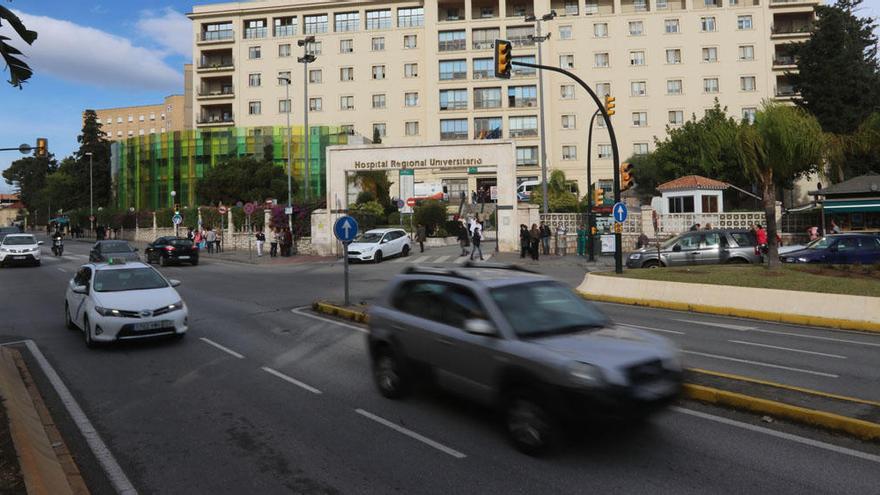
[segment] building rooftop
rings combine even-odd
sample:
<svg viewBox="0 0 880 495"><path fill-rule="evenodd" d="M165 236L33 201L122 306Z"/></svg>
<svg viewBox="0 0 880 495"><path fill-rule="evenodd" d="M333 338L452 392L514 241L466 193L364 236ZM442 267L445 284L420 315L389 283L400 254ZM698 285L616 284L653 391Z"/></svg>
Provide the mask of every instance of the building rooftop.
<svg viewBox="0 0 880 495"><path fill-rule="evenodd" d="M689 175L672 180L657 186L657 190L662 192L667 191L694 190L724 190L731 186L724 182L696 175Z"/></svg>
<svg viewBox="0 0 880 495"><path fill-rule="evenodd" d="M834 195L865 194L876 194L880 195L880 174L866 174L832 185L820 190L809 191L809 194L814 196L821 195L827 196Z"/></svg>

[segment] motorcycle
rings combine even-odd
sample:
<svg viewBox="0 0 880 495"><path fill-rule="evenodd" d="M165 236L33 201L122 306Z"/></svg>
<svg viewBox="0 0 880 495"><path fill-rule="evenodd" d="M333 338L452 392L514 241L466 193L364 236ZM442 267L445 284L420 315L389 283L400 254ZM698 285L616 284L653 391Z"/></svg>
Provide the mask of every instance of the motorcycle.
<svg viewBox="0 0 880 495"><path fill-rule="evenodd" d="M62 256L63 254L64 247L62 238L59 236L53 238L52 251L56 256Z"/></svg>

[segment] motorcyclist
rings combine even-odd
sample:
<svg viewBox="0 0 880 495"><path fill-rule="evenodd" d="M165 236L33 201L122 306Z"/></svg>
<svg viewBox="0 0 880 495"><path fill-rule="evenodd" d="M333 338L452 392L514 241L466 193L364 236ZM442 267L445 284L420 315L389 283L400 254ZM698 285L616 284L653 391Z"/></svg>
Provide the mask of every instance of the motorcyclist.
<svg viewBox="0 0 880 495"><path fill-rule="evenodd" d="M52 249L56 256L60 256L63 251L63 233L60 227L56 227L55 231L52 235L53 244Z"/></svg>

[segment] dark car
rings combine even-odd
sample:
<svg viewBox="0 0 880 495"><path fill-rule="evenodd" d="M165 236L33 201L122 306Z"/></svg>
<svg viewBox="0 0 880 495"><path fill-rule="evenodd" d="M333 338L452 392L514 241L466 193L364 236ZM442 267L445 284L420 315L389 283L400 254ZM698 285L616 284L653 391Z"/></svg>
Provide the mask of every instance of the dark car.
<svg viewBox="0 0 880 495"><path fill-rule="evenodd" d="M97 241L89 254L89 262L107 262L111 258L129 261L141 261L137 252L138 250L125 241L113 240Z"/></svg>
<svg viewBox="0 0 880 495"><path fill-rule="evenodd" d="M817 263L840 264L871 264L880 263L880 234L858 233L841 234L829 235L812 242L803 249L786 253L779 258L783 263Z"/></svg>
<svg viewBox="0 0 880 495"><path fill-rule="evenodd" d="M753 264L762 262L760 256L755 250L756 242L755 235L748 230L740 229L715 229L699 231L686 232L668 240L659 247L651 246L635 251L628 256L626 263L628 268L653 268L671 266L716 264Z"/></svg>
<svg viewBox="0 0 880 495"><path fill-rule="evenodd" d="M198 265L199 259L199 252L198 248L190 239L171 236L169 237L161 237L146 247L145 251L145 255L147 263L159 263L160 267L172 263L189 263L193 265Z"/></svg>

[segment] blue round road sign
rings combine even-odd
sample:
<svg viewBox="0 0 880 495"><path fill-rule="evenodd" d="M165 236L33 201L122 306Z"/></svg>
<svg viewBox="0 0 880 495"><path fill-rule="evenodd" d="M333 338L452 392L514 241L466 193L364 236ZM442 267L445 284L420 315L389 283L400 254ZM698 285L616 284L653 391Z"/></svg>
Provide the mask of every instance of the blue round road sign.
<svg viewBox="0 0 880 495"><path fill-rule="evenodd" d="M172 222L174 225L178 225L182 223L182 216L179 214L174 214L172 218Z"/></svg>
<svg viewBox="0 0 880 495"><path fill-rule="evenodd" d="M335 221L334 228L334 233L337 238L338 239L343 242L350 242L357 236L358 230L358 224L356 220L349 216L342 216Z"/></svg>
<svg viewBox="0 0 880 495"><path fill-rule="evenodd" d="M612 213L614 220L617 222L623 223L626 219L628 214L627 208L625 204L620 201L613 206Z"/></svg>

